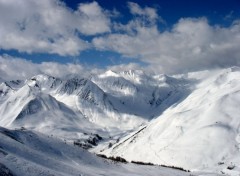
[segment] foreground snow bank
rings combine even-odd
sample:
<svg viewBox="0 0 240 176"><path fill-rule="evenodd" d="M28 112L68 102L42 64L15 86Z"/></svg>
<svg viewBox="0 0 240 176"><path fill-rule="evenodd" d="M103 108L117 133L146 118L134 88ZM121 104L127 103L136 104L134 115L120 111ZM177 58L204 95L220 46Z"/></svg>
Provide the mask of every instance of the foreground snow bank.
<svg viewBox="0 0 240 176"><path fill-rule="evenodd" d="M97 176L101 175L110 176L114 175L119 176L138 176L142 175L161 176L161 175L168 176L185 176L190 174L188 173L171 169L154 166L141 166L133 164L129 164L117 163L100 158L78 147L71 146L59 140L35 132L22 130L9 130L5 128L0 128L0 168L1 174L20 176L36 176L40 175L63 176L85 175L90 176Z"/></svg>

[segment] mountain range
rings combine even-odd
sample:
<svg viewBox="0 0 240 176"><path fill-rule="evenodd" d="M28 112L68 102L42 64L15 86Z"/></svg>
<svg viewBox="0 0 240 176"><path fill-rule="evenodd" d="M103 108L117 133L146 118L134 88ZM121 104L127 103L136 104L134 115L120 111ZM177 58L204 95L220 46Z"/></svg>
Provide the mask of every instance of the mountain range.
<svg viewBox="0 0 240 176"><path fill-rule="evenodd" d="M76 175L85 165L84 174L89 175L100 175L95 172L89 172L95 168L104 175L117 175L118 171L126 175L147 175L143 167L149 169L149 175L159 174L168 175L186 175L186 173L165 168L154 168L154 166L139 166L131 164L116 166L112 164L105 164L106 161L90 153L94 153L106 157L119 157L129 162L150 164L174 167L192 171L196 175L220 174L238 175L240 171L240 67L232 67L231 68L210 70L174 75L149 75L140 70L133 70L118 72L108 71L104 73L85 78L80 75L72 75L62 78L58 78L44 74L35 76L25 80L8 80L0 79L0 124L1 128L0 159L0 170L6 170L13 174L27 172L23 169L36 170L36 176L42 172L57 175ZM57 159L49 159L50 166L44 165L44 156L53 157ZM61 168L67 167L66 171L50 168L55 164ZM115 167L117 171L111 174L107 170ZM90 159L76 158L75 153L83 156ZM33 153L36 159L30 158ZM17 169L12 166L19 165ZM70 171L70 166L75 169Z"/></svg>

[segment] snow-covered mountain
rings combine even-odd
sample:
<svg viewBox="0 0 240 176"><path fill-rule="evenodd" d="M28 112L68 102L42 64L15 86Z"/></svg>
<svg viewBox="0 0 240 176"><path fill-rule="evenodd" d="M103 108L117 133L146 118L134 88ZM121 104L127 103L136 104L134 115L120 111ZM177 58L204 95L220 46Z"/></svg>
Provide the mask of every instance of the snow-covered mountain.
<svg viewBox="0 0 240 176"><path fill-rule="evenodd" d="M40 91L38 86L34 85L30 85L28 81L25 85L15 92L1 104L0 113L1 117L0 122L1 126L12 128L16 128L23 127L29 129L36 130L46 134L54 135L66 140L71 141L75 141L81 139L84 141L90 138L94 138L98 132L102 134L102 130L84 118L82 114L76 112L64 104L58 101L53 97Z"/></svg>
<svg viewBox="0 0 240 176"><path fill-rule="evenodd" d="M214 170L220 173L239 174L240 168L240 111L239 107L240 103L240 69L236 67L227 69L208 72L209 71L180 75L177 77L185 77L185 79L195 80L195 84L192 85L192 92L181 101L165 110L163 114L152 120L149 124L134 132L124 138L110 148L101 150L103 154L114 156L120 156L130 161L136 161L149 162L157 164L172 165L193 170Z"/></svg>
<svg viewBox="0 0 240 176"><path fill-rule="evenodd" d="M30 80L30 84L34 84L35 86L39 87L39 90L51 95L57 99L58 101L62 102L76 111L82 114L85 118L94 123L104 127L115 128L127 129L131 129L135 126L138 125L145 120L136 117L134 118L123 117L127 115L119 112L117 108L115 108L112 101L116 101L109 99L111 95L103 91L100 87L90 80L85 78L76 77L69 79L60 79L51 77L44 75L39 75L34 77ZM128 118L128 120L123 121L124 118ZM130 116L132 114L126 113Z"/></svg>
<svg viewBox="0 0 240 176"><path fill-rule="evenodd" d="M185 85L185 81L180 81L165 75L162 75L156 78L148 76L140 71L131 71L116 73L109 71L100 75L96 75L89 79L78 77L76 76L69 79L62 79L44 75L38 75L31 78L29 80L23 81L25 83L18 89L14 87L14 92L11 87L5 86L6 82L2 83L4 85L1 89L4 95L11 91L11 96L6 98L1 108L2 112L2 119L7 119L11 121L7 116L8 112L16 114L9 114L14 119L22 111L24 106L31 100L34 99L31 92L39 97L47 95L55 99L54 101L61 102L71 109L77 114L83 116L88 120L93 123L106 128L114 128L120 130L131 130L152 119L162 113L162 111L182 98L187 89ZM9 101L14 103L17 109L13 111L8 111ZM8 125L2 122L3 126ZM49 108L53 110L57 108ZM14 108L11 104L11 108L14 109Z"/></svg>
<svg viewBox="0 0 240 176"><path fill-rule="evenodd" d="M12 128L24 127L30 129L36 130L46 134L55 135L68 141L74 141L88 148L101 139L118 138L129 130L133 130L141 125L146 123L153 117L161 113L167 105L177 101L179 95L175 87L179 83L169 83L164 79L161 80L149 77L141 71L132 71L116 73L108 71L100 75L96 75L89 79L78 76L73 76L69 78L57 78L46 75L37 75L27 80L2 82L0 87L1 93L0 113L1 117L0 121L0 125L5 127ZM171 97L169 95L175 92L176 98Z"/></svg>
<svg viewBox="0 0 240 176"><path fill-rule="evenodd" d="M1 80L0 85L0 126L10 129L21 128L37 131L46 135L56 137L84 148L92 148L90 151L108 156L119 156L131 161L135 161L180 167L192 170L202 170L220 173L236 174L240 173L240 123L240 112L238 106L240 102L240 67L197 72L179 75L148 75L139 70L132 70L120 72L114 72L110 70L104 73L87 78L76 75L63 78L58 78L46 75L37 75L26 80L10 81Z"/></svg>
<svg viewBox="0 0 240 176"><path fill-rule="evenodd" d="M38 133L26 130L10 130L0 127L0 176L38 176L42 175L47 176L81 176L85 175L90 176L109 175L123 176L127 175L132 176L147 176L145 175L157 176L161 175L168 176L187 176L190 174L185 172L161 167L145 166L141 166L134 164L125 164L121 163L115 164L114 162L103 159L80 148L69 145L53 137L49 137Z"/></svg>
<svg viewBox="0 0 240 176"><path fill-rule="evenodd" d="M0 78L0 105L1 103L1 102L14 92L16 91L14 90L16 90L23 86L23 81L19 80L5 81L4 80Z"/></svg>

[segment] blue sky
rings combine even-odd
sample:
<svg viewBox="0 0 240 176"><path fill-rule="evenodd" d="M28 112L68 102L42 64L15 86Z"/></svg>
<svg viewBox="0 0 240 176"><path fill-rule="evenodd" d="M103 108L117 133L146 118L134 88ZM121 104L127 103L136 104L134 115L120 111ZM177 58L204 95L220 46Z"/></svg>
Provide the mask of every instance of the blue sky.
<svg viewBox="0 0 240 176"><path fill-rule="evenodd" d="M146 6L153 7L158 9L158 13L163 17L169 26L175 24L180 18L187 17L199 17L206 16L212 24L230 25L230 20L223 19L233 11L232 18L236 18L240 16L240 9L239 11L240 4L240 0L211 0L207 1L199 0L134 0L130 2L138 3L142 7ZM107 9L115 9L119 11L122 15L118 20L126 22L132 17L126 5L128 1L122 0L118 1L104 0L98 0L97 2L103 7ZM70 8L76 9L79 3L86 2L90 2L92 1L66 0L64 1Z"/></svg>
<svg viewBox="0 0 240 176"><path fill-rule="evenodd" d="M173 0L162 1L156 0L110 1L112 0L85 1L75 0L65 0L63 5L60 0L53 1L47 0L40 2L29 0L21 2L14 0L8 2L0 0L0 14L3 18L0 22L0 34L3 38L0 42L0 56L5 54L15 57L27 59L35 63L47 62L70 63L76 63L84 65L91 65L98 68L105 68L110 66L136 64L140 67L148 67L148 69L158 69L161 71L172 72L173 68L180 66L175 71L178 72L208 68L210 65L224 67L223 66L239 65L239 60L236 47L239 41L234 39L239 35L240 4L240 0L211 0L207 1L199 0L183 0L179 1ZM195 41L189 45L188 40ZM219 56L226 57L218 59ZM189 64L182 64L185 62L189 62ZM191 49L191 53L187 52ZM227 46L223 45L225 42Z"/></svg>

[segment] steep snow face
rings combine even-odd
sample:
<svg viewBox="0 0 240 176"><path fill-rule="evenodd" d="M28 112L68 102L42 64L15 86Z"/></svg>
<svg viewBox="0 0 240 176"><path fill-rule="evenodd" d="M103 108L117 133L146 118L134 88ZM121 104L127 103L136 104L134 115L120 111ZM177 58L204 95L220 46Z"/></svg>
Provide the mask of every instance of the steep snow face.
<svg viewBox="0 0 240 176"><path fill-rule="evenodd" d="M12 92L12 90L10 86L4 82L2 83L0 83L0 95L1 99L5 98L7 95L8 94L11 92Z"/></svg>
<svg viewBox="0 0 240 176"><path fill-rule="evenodd" d="M2 89L2 94L0 106L0 116L1 114L0 125L13 128L22 126L52 134L57 134L61 137L65 136L68 139L80 139L84 137L83 133L92 134L98 134L106 136L110 135L121 134L126 131L136 128L162 113L165 109L178 101L188 93L187 81L180 78L175 78L164 75L159 76L155 78L148 76L141 71L135 71L132 70L118 73L108 71L101 75L94 75L91 80L76 76L69 78L62 79L53 77L46 75L37 75L26 81L13 81L3 83ZM75 130L69 130L71 127Z"/></svg>
<svg viewBox="0 0 240 176"><path fill-rule="evenodd" d="M141 71L134 71L132 70L118 73L108 71L100 75L96 75L91 78L91 80L79 77L76 76L68 79L61 79L45 75L38 75L27 81L27 85L47 94L49 94L75 111L77 111L90 121L103 127L110 128L115 128L121 130L130 130L146 122L162 113L166 108L180 100L188 92L188 88L184 87L183 82L174 78L163 75L164 79L152 78Z"/></svg>
<svg viewBox="0 0 240 176"><path fill-rule="evenodd" d="M56 98L57 100L62 102L81 113L88 119L92 122L96 124L100 125L104 127L114 128L131 129L144 121L138 117L133 117L132 119L128 118L128 122L124 121L124 116L127 116L119 113L117 108L115 108L109 97L110 95L106 93L97 85L88 79L75 77L67 80L63 81L58 88L54 91L50 90L50 94Z"/></svg>
<svg viewBox="0 0 240 176"><path fill-rule="evenodd" d="M122 104L120 97L114 97L120 88L123 84L127 86L129 85L127 81L122 78L117 78L126 82L122 83L116 83L112 76L113 74L106 73L104 76L100 75L100 78L94 77L90 80L82 78L73 78L69 80L64 81L56 93L52 94L56 99L81 112L88 119L92 122L107 128L117 128L123 130L128 130L133 128L137 126L146 121L142 116L136 115L129 110L129 108ZM129 89L130 91L136 88L132 84ZM105 84L110 84L108 88L101 86ZM70 89L70 92L66 91Z"/></svg>
<svg viewBox="0 0 240 176"><path fill-rule="evenodd" d="M57 78L47 75L37 75L31 78L31 79L27 81L27 84L32 87L36 87L43 92L48 93L49 93L50 90L55 91L56 91L63 81L61 79Z"/></svg>
<svg viewBox="0 0 240 176"><path fill-rule="evenodd" d="M137 88L133 83L128 80L125 79L116 73L115 74L115 75L110 74L107 72L101 75L92 78L93 82L101 87L101 89L110 94L114 96L119 96L117 97L126 96L134 96L138 90L137 89Z"/></svg>
<svg viewBox="0 0 240 176"><path fill-rule="evenodd" d="M140 84L147 81L149 79L151 79L151 77L147 75L141 70L127 70L129 71L125 71L118 73L127 80L128 80L135 83Z"/></svg>
<svg viewBox="0 0 240 176"><path fill-rule="evenodd" d="M85 175L92 176L107 175L126 176L124 175L135 176L147 175L156 176L162 175L169 176L187 176L189 173L171 169L151 166L141 166L133 164L124 164L120 163L116 164L98 157L80 148L69 145L55 138L46 136L35 132L20 130L10 130L0 127L0 171L1 175L28 176L50 175L63 176L74 176Z"/></svg>
<svg viewBox="0 0 240 176"><path fill-rule="evenodd" d="M106 133L101 130L97 125L93 124L83 117L82 113L77 113L73 110L68 107L64 104L58 101L50 95L41 92L36 84L31 84L31 87L29 83L24 86L7 99L0 107L0 113L1 117L0 122L1 126L9 127L13 128L24 127L28 129L33 129L41 132L46 134L50 134L65 139L69 141L79 141L88 143L88 138L93 138L96 136L93 134L98 134L105 135ZM85 144L89 147L92 146L89 144Z"/></svg>
<svg viewBox="0 0 240 176"><path fill-rule="evenodd" d="M104 123L104 119L101 119L101 117L107 117L111 120L114 117L106 113L113 113L114 111L105 94L100 88L89 80L88 79L75 77L70 79L64 80L44 75L39 75L32 78L28 83L33 87L38 87L40 91L44 92L47 94L51 94L51 96L55 97L58 101L62 102L71 108L83 115L91 121L98 124L103 125L108 123Z"/></svg>
<svg viewBox="0 0 240 176"><path fill-rule="evenodd" d="M130 161L132 160L137 161L150 162L158 164L172 165L189 169L213 170L220 173L239 174L240 170L240 111L239 107L240 101L240 69L236 67L218 71L193 73L182 76L194 79L198 82L192 92L185 99L164 111L162 115L152 121L145 127L127 136L114 145L109 149L103 151L103 154L123 157ZM227 169L227 167L232 167L232 170Z"/></svg>
<svg viewBox="0 0 240 176"><path fill-rule="evenodd" d="M31 91L30 87L27 85L25 85L17 91L12 95L7 98L0 106L0 117L1 115L0 122L1 126L8 127L10 126L21 111L25 104L30 101L34 98L34 94Z"/></svg>
<svg viewBox="0 0 240 176"><path fill-rule="evenodd" d="M2 82L0 77L0 104L9 96L18 89L23 86L24 82L23 84L23 81L18 80L12 81L3 81L2 79Z"/></svg>
<svg viewBox="0 0 240 176"><path fill-rule="evenodd" d="M92 81L102 89L105 93L109 95L109 98L112 104L118 112L127 114L131 115L135 115L144 119L149 120L157 116L163 112L166 108L179 101L179 100L187 95L189 91L189 87L186 86L188 81L181 78L180 79L167 76L163 75L156 77L152 77L148 76L141 71L135 71L131 70L127 71L118 73L109 73L109 71L101 75L93 77Z"/></svg>

